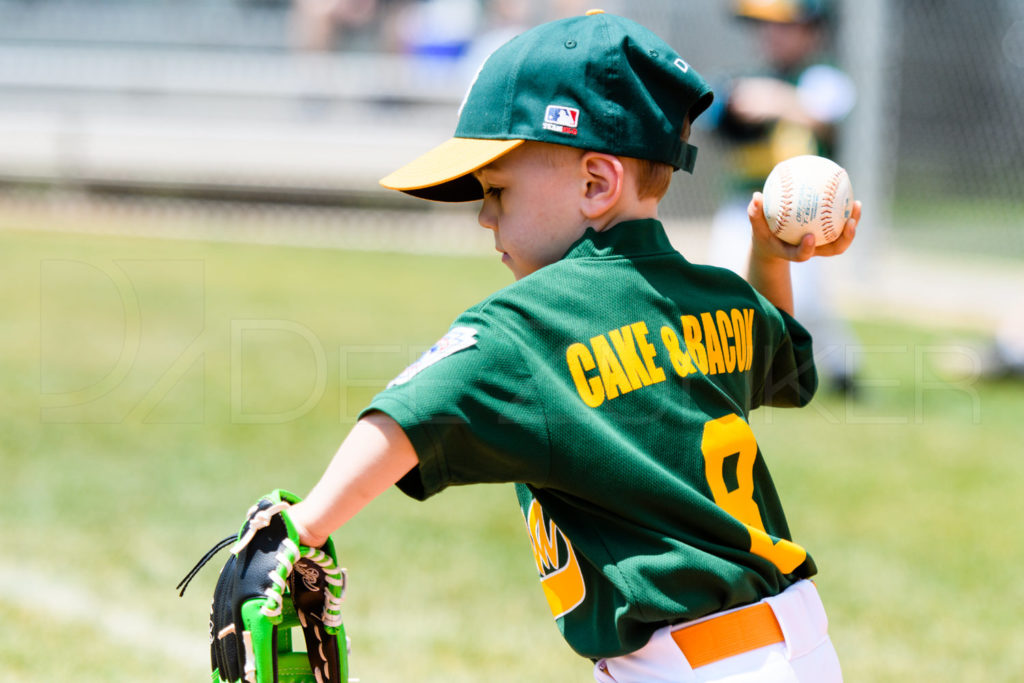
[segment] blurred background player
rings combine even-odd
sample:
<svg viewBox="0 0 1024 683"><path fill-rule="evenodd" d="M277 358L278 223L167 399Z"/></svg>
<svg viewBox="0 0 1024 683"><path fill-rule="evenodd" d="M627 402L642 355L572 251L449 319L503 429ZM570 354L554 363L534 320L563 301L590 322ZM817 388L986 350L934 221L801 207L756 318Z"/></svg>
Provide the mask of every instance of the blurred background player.
<svg viewBox="0 0 1024 683"><path fill-rule="evenodd" d="M479 30L484 4L477 0L292 0L290 21L291 41L296 50L309 53L324 53L338 50L377 51L393 52L454 61L462 57Z"/></svg>
<svg viewBox="0 0 1024 683"><path fill-rule="evenodd" d="M746 208L752 192L760 190L774 165L785 159L806 153L835 158L836 126L851 112L857 98L852 79L827 60L833 18L826 0L737 0L732 7L735 16L748 23L756 33L762 62L759 70L731 79L715 88L718 96L707 119L728 147L725 198L712 222L709 261L742 274L746 273L750 238ZM825 292L827 267L814 260L792 266L794 295L801 319L814 338L816 362L828 389L850 396L855 389L855 355L846 351L856 340L848 325L836 315Z"/></svg>
<svg viewBox="0 0 1024 683"><path fill-rule="evenodd" d="M371 32L365 30L376 19L379 9L377 0L293 0L290 25L292 44L299 50L309 52L327 52L336 48L343 34L346 38L366 35Z"/></svg>
<svg viewBox="0 0 1024 683"><path fill-rule="evenodd" d="M959 380L965 376L985 380L1024 380L1024 308L1018 303L1010 306L1007 313L997 320L988 337L979 343L961 342L956 343L967 351L963 353L955 353L941 365L941 369L950 380Z"/></svg>

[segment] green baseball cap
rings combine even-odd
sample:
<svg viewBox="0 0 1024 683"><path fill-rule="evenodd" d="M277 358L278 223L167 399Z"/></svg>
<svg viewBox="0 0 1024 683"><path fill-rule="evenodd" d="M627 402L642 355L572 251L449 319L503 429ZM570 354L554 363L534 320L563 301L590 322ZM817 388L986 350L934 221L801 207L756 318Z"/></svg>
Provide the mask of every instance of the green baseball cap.
<svg viewBox="0 0 1024 683"><path fill-rule="evenodd" d="M592 9L587 15L550 22L528 30L497 49L481 67L462 104L454 137L382 179L380 184L421 198L452 202L482 199L482 187L471 174L529 140L553 143L599 152L663 162L692 173L697 148L681 140L682 129L710 106L714 94L702 77L664 41L636 22Z"/></svg>

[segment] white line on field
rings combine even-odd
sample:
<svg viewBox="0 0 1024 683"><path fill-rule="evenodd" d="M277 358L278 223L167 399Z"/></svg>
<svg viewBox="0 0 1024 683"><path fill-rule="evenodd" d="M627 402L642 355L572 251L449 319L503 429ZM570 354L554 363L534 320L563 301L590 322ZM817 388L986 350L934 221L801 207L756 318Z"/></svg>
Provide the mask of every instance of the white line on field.
<svg viewBox="0 0 1024 683"><path fill-rule="evenodd" d="M0 567L0 602L30 610L34 613L68 624L84 625L90 627L121 647L127 646L200 671L209 647L207 634L201 629L194 633L170 628L162 623L154 616L118 603L116 599L68 582L66 578L52 574L45 570L24 567L19 570ZM177 598L168 590L169 599Z"/></svg>

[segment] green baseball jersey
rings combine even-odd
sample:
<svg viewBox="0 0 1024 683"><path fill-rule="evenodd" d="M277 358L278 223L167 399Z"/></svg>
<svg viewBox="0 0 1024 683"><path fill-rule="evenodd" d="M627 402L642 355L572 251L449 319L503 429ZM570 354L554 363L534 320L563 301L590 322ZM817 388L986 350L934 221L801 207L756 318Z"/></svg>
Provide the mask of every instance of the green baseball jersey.
<svg viewBox="0 0 1024 683"><path fill-rule="evenodd" d="M483 482L514 482L545 595L565 639L579 654L593 658L615 656L641 648L655 629L768 597L816 571L812 559L791 537L776 491L747 420L748 412L762 404L801 405L810 399L817 383L807 331L728 270L692 264L673 249L659 221L626 222L603 232L588 231L562 259L518 281L460 315L444 338L372 400L366 411L384 411L402 426L419 455L419 465L398 483L404 492L421 500L453 485Z"/></svg>

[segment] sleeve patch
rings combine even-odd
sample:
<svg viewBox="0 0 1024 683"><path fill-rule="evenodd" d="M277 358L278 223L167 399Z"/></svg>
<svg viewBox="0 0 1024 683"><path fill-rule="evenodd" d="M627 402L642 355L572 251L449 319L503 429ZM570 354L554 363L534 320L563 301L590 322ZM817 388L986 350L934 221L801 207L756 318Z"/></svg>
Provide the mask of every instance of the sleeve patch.
<svg viewBox="0 0 1024 683"><path fill-rule="evenodd" d="M416 375L428 367L453 354L471 347L477 344L477 330L469 327L454 327L420 357L420 358L410 365L387 385L387 388L404 384L411 380Z"/></svg>

